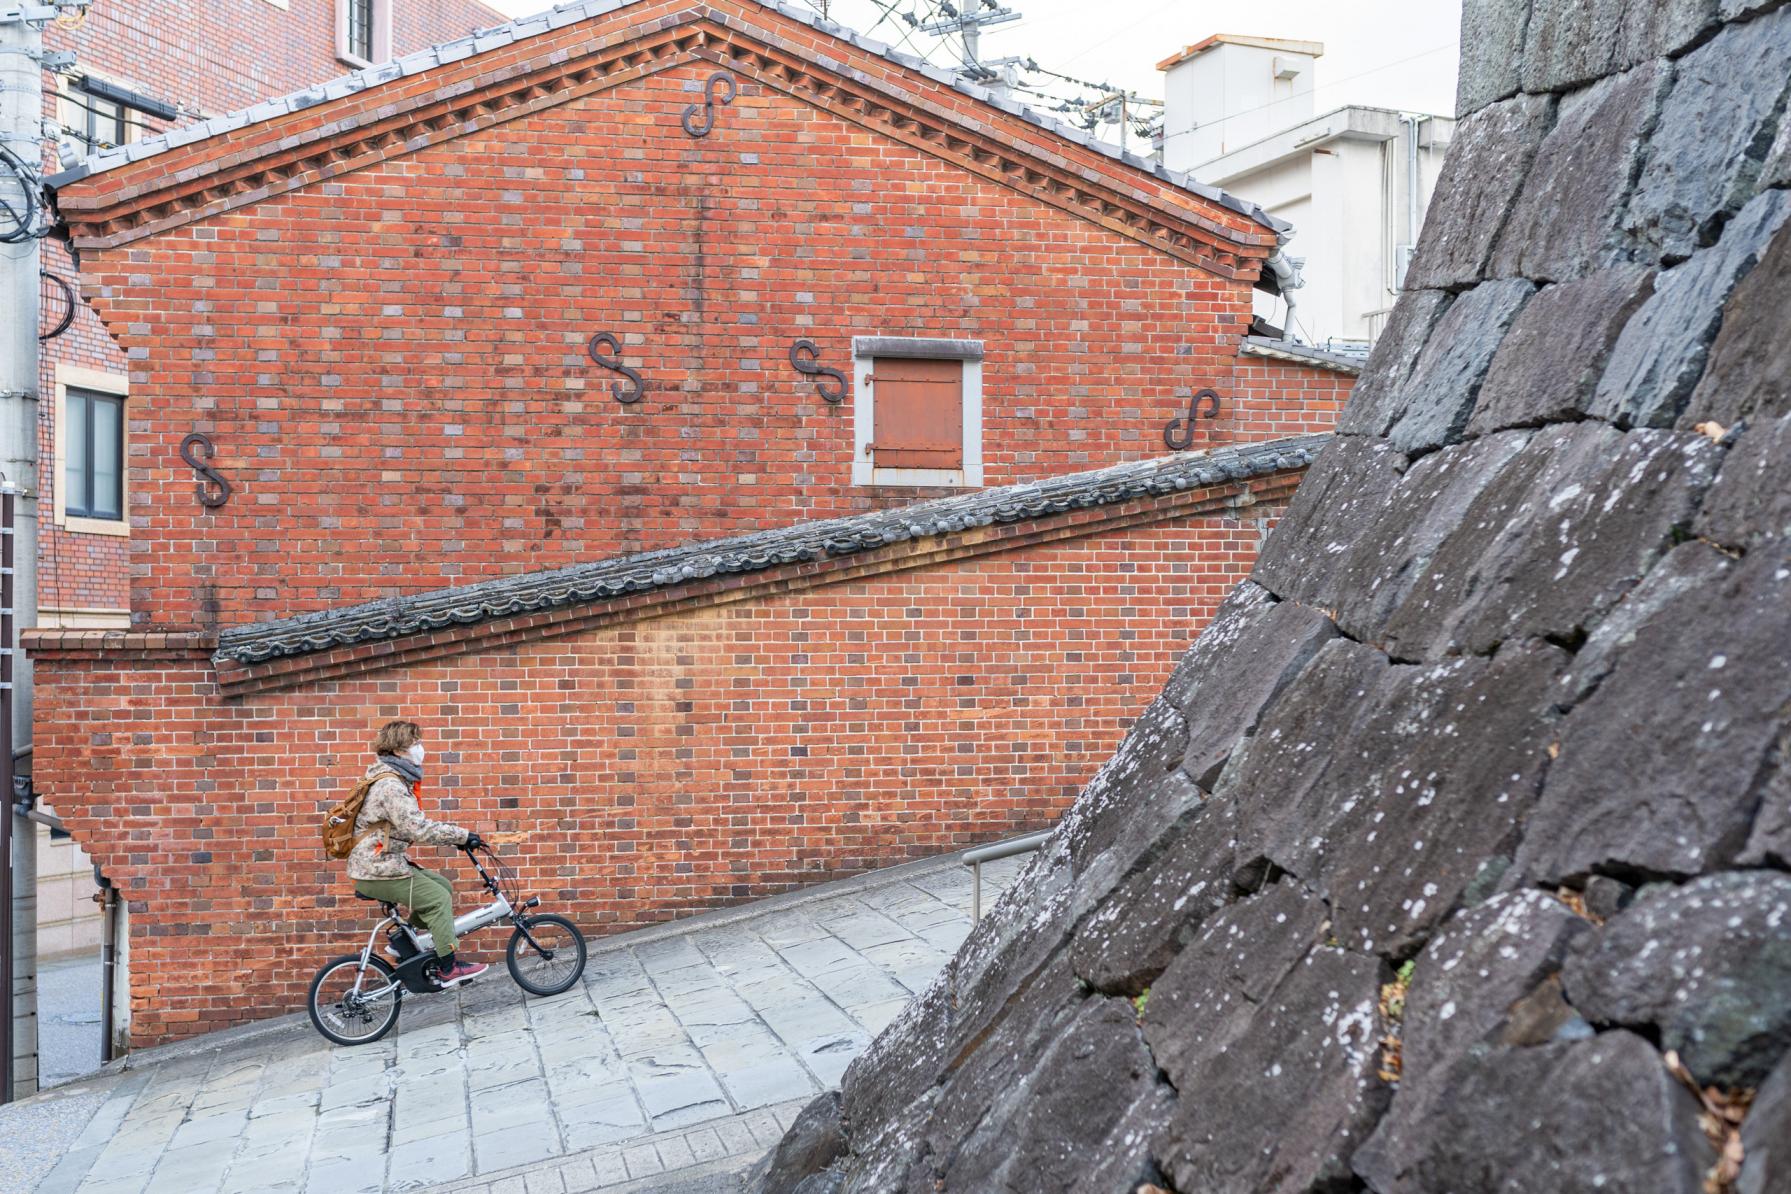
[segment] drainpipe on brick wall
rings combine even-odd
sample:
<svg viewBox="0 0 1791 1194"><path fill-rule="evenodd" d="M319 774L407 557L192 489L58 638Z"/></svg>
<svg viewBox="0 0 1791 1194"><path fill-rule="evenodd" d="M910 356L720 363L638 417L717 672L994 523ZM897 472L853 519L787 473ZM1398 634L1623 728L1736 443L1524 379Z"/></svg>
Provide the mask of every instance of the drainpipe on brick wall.
<svg viewBox="0 0 1791 1194"><path fill-rule="evenodd" d="M0 649L12 666L7 760L31 743L30 664L16 648L18 633L35 623L37 588L35 571L38 419L39 235L48 230L38 185L43 160L42 25L58 14L58 7L27 0L0 0L0 141L10 165L0 171L0 193L16 216L0 232L13 242L0 246L0 310L13 312L0 322L0 479L10 491L5 497L11 518L10 632ZM9 1082L0 1087L0 1097L23 1097L37 1090L35 958L36 834L30 822L14 814L10 775L3 791L11 830L8 875L9 947L8 1029L3 1051Z"/></svg>
<svg viewBox="0 0 1791 1194"><path fill-rule="evenodd" d="M117 965L117 912L119 899L115 888L96 864L93 875L99 888L98 900L102 910L101 974L102 981L100 1025L102 1032L100 1060L102 1064L114 1060L117 1035L114 1028L114 990Z"/></svg>

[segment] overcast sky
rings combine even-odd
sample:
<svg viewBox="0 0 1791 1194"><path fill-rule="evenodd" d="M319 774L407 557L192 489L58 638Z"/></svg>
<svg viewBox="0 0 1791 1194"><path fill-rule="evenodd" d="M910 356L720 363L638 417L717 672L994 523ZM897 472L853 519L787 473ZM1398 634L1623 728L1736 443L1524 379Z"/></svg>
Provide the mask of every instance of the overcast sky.
<svg viewBox="0 0 1791 1194"><path fill-rule="evenodd" d="M1030 57L1047 69L1161 98L1163 78L1154 65L1180 48L1215 33L1252 34L1323 42L1327 50L1318 63L1316 112L1351 103L1453 115L1455 78L1459 48L1460 0L1259 0L1249 5L1191 0L1005 0L1023 19L984 30L981 53L984 60L1007 56ZM957 65L956 48L911 32L900 13L932 11L939 0L895 0L892 15L872 35L891 44L910 33L909 45L941 65ZM875 0L809 0L813 8L827 2L834 20L864 32L877 24L883 10ZM541 0L489 0L514 17L542 10ZM977 0L954 0L961 9Z"/></svg>

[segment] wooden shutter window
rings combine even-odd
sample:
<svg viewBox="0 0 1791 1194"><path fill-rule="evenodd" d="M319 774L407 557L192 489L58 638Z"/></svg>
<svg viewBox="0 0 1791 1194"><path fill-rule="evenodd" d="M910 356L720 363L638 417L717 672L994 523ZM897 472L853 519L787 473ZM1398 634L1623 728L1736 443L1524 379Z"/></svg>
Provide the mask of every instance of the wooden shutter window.
<svg viewBox="0 0 1791 1194"><path fill-rule="evenodd" d="M872 452L875 468L963 469L963 374L962 361L874 357L872 368L873 418Z"/></svg>

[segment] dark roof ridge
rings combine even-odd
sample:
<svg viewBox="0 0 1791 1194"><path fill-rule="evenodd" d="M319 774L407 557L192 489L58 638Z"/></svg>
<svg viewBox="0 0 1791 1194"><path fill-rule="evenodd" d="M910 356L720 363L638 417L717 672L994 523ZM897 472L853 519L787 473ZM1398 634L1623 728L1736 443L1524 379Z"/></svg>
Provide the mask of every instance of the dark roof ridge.
<svg viewBox="0 0 1791 1194"><path fill-rule="evenodd" d="M913 504L660 549L224 629L213 660L255 665L265 661L659 589L717 575L748 573L783 565L852 554L911 540L1248 479L1307 466L1331 436L1319 434L1185 453L922 501Z"/></svg>

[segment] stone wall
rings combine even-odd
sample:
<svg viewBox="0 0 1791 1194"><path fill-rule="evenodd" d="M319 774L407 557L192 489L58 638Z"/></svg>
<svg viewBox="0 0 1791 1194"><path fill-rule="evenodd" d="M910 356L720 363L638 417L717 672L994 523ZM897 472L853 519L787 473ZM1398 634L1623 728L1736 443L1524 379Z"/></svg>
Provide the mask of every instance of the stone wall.
<svg viewBox="0 0 1791 1194"><path fill-rule="evenodd" d="M1463 120L1401 302L1327 448L1255 566L1016 885L941 976L847 1073L841 1097L814 1106L761 1175L764 1190L855 1190L1502 1191L1783 1192L1791 1173L1791 355L1784 316L1791 298L1791 7L1738 0L1549 0L1470 4L1461 90Z"/></svg>

